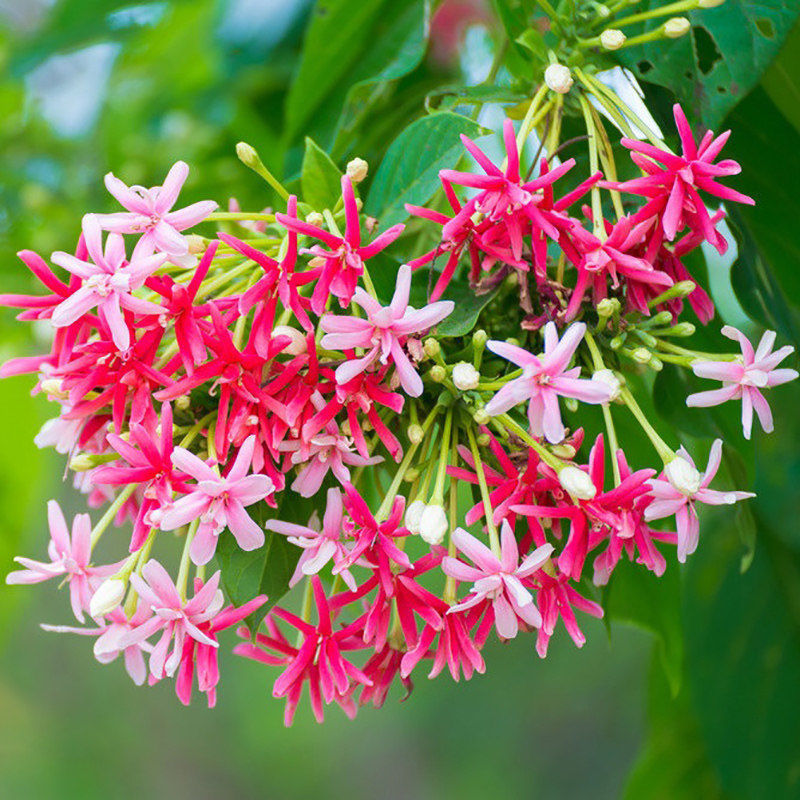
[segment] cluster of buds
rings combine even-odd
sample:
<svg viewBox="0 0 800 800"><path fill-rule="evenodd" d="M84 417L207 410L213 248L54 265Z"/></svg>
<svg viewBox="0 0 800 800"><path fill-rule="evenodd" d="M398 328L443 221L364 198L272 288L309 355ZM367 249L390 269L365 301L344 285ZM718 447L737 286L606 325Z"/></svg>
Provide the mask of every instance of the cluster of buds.
<svg viewBox="0 0 800 800"><path fill-rule="evenodd" d="M404 238L402 224L371 237L356 191L368 168L360 158L347 167L336 206L320 210L287 193L247 145L238 152L285 197L284 212L217 211L212 201L172 210L189 169L179 161L158 188L129 187L109 173L105 185L126 211L85 215L75 254L54 253L50 261L70 273L66 281L30 250L19 256L50 293L43 296L1 296L0 303L22 309L20 320L49 320L54 332L50 352L5 363L0 374L37 373L36 388L60 408L35 441L68 456L76 487L103 516L77 515L70 529L56 501L49 503L49 561L21 558L8 583L35 583L55 578L67 585L78 627L44 626L95 637L94 655L103 664L121 655L135 683L174 679L178 698L188 704L194 687L216 702L218 633L235 625L242 640L234 652L270 666L290 723L306 684L316 718L333 702L351 716L363 704L381 705L397 680L409 688L416 669L468 678L486 668L480 650L492 634L505 640L533 632L542 658L560 620L578 647L585 643L578 615L603 616L598 592L624 558L660 576L671 558L683 562L699 545L698 503L731 504L752 494L709 488L720 466L722 442L716 441L702 473L684 448L672 449L642 410L628 375L674 363L723 385L688 397L690 407L741 400L744 433L750 437L754 411L766 432L773 424L763 390L798 377L780 364L792 348L773 349L775 334L768 331L755 349L741 332L723 328L742 351L709 356L671 342L694 331L680 316L686 298L702 324L712 320L714 308L681 259L704 241L724 251L720 210L707 209L706 199L753 202L719 180L739 171L734 161L717 159L728 135L694 138L681 108L674 108L681 150L673 153L652 131L637 139L625 119L648 130L619 97L582 71L579 86L550 65L518 130L506 119L504 163L496 165L468 138L463 144L481 171L441 170L441 183L451 212L409 206L418 235ZM292 553L293 572L277 596L236 596L232 560L269 551L277 538ZM591 173L559 192L573 177L576 161L556 159L564 101L579 88L576 107L587 127ZM630 130L622 142L642 176L620 181L602 121L589 93ZM653 445L653 464L630 466L613 420L628 413ZM452 324L455 286L476 296L492 293L470 331ZM390 252L428 235L433 248L392 269L393 291L381 296ZM523 146L535 131L543 133L532 176L523 167ZM580 404L600 406L605 428L586 432ZM101 538L120 560L97 566L92 553ZM201 222L222 228L213 239L184 233ZM176 538L182 547L174 578L167 566ZM569 209L588 194L591 203L574 216ZM642 198L626 214L621 195Z"/></svg>

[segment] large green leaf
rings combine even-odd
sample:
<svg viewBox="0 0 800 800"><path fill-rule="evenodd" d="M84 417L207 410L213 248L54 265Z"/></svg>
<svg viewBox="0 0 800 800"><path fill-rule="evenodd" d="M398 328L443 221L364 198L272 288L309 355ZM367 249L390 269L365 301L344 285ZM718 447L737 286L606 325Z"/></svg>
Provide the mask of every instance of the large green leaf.
<svg viewBox="0 0 800 800"><path fill-rule="evenodd" d="M372 183L366 205L367 213L380 218L384 225L390 225L407 219L408 215L403 205L407 203L419 205L426 203L440 186L439 175L440 169L454 166L463 152L463 146L459 138L460 134L475 136L481 132L480 126L469 118L450 112L438 112L417 120L402 131L389 148Z"/></svg>
<svg viewBox="0 0 800 800"><path fill-rule="evenodd" d="M442 336L453 337L466 335L474 329L479 316L483 310L496 295L497 290L481 295L476 295L473 289L465 284L451 284L442 296L442 300L452 300L455 304L453 312L437 326L437 333Z"/></svg>
<svg viewBox="0 0 800 800"><path fill-rule="evenodd" d="M791 30L778 56L764 75L761 84L775 105L800 133L800 21Z"/></svg>
<svg viewBox="0 0 800 800"><path fill-rule="evenodd" d="M712 128L717 127L733 108L756 86L778 52L800 13L800 4L783 0L729 0L718 8L692 11L688 15L693 25L691 33L677 40L658 41L620 51L620 59L643 80L667 87L675 93L687 112ZM663 6L662 0L650 0L649 7ZM649 30L655 27L652 21L640 28ZM639 29L632 27L625 32L634 33Z"/></svg>
<svg viewBox="0 0 800 800"><path fill-rule="evenodd" d="M326 208L332 209L341 195L341 173L328 154L323 151L311 138L306 137L305 144L305 153L302 166L301 181L302 199L316 210L321 211Z"/></svg>

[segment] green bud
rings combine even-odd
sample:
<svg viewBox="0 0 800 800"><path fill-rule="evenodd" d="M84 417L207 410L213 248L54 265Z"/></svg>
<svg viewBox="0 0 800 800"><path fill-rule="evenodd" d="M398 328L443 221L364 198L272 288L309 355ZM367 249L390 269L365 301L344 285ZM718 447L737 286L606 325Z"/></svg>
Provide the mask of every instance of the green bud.
<svg viewBox="0 0 800 800"><path fill-rule="evenodd" d="M631 355L633 359L637 362L641 364L648 364L653 356L650 351L643 347L639 347L634 350Z"/></svg>
<svg viewBox="0 0 800 800"><path fill-rule="evenodd" d="M440 354L441 350L440 344L437 340L432 338L429 338L425 340L423 347L425 354L430 358L434 358Z"/></svg>
<svg viewBox="0 0 800 800"><path fill-rule="evenodd" d="M440 365L434 365L431 369L429 374L432 380L437 383L442 383L446 379L447 375L446 369Z"/></svg>
<svg viewBox="0 0 800 800"><path fill-rule="evenodd" d="M693 335L696 329L695 325L689 322L680 322L673 326L670 333L674 336L683 337L687 337Z"/></svg>

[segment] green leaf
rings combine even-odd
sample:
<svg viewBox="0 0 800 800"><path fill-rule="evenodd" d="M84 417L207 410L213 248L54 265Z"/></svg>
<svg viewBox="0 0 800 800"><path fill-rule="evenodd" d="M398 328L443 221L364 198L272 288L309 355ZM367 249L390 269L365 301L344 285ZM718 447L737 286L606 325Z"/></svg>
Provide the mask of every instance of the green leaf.
<svg viewBox="0 0 800 800"><path fill-rule="evenodd" d="M663 576L658 577L641 565L623 559L618 564L605 591L604 606L608 621L628 623L648 630L657 637L657 650L673 695L680 690L683 658L683 638L681 614L680 579L677 564L669 563Z"/></svg>
<svg viewBox="0 0 800 800"><path fill-rule="evenodd" d="M463 152L463 146L459 138L460 134L476 137L482 130L478 124L469 118L450 112L438 112L417 120L403 130L390 146L374 178L366 203L367 214L380 218L383 224L388 226L407 219L408 215L404 207L405 203L420 205L426 203L440 187L439 174L440 169L454 166Z"/></svg>
<svg viewBox="0 0 800 800"><path fill-rule="evenodd" d="M248 625L253 632L268 612L289 590L289 581L294 571L301 552L300 548L290 543L286 536L269 531L265 531L265 545L257 550L245 551L240 548L230 531L226 530L220 537L215 557L222 571L223 587L233 605L240 606L260 594L266 594L268 601L248 618ZM267 518L274 516L287 521L301 521L305 525L311 512L307 502L287 491L278 510L274 511L261 501L252 514L262 527Z"/></svg>
<svg viewBox="0 0 800 800"><path fill-rule="evenodd" d="M496 294L497 290L492 291L482 295L476 295L474 290L470 286L462 284L450 284L441 299L454 301L455 305L453 312L438 325L436 330L438 335L448 337L454 337L466 335L474 329L478 318L483 309L489 304Z"/></svg>
<svg viewBox="0 0 800 800"><path fill-rule="evenodd" d="M791 30L778 56L764 75L761 84L774 104L794 127L800 133L800 21Z"/></svg>
<svg viewBox="0 0 800 800"><path fill-rule="evenodd" d="M341 173L328 154L323 151L309 136L305 138L305 153L302 166L301 177L302 199L316 210L321 211L326 208L333 209L341 194Z"/></svg>
<svg viewBox="0 0 800 800"><path fill-rule="evenodd" d="M677 40L657 41L620 51L620 60L643 80L663 86L673 91L687 112L711 128L717 127L728 114L757 84L777 54L800 13L800 5L779 0L761 0L757 3L746 0L728 0L723 6L686 13L693 27L689 34ZM641 26L630 27L625 33L633 34L656 27L651 21ZM663 6L662 0L652 0L641 10Z"/></svg>

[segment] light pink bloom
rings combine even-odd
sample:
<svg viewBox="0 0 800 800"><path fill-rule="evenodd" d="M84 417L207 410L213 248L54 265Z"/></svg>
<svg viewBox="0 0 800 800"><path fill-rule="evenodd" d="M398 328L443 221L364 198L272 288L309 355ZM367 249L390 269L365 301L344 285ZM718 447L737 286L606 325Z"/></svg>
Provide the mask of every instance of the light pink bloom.
<svg viewBox="0 0 800 800"><path fill-rule="evenodd" d="M71 606L75 616L80 622L84 621L83 611L87 611L92 595L104 578L114 573L120 564L95 567L89 565L91 554L91 522L88 514L77 514L73 520L71 537L62 510L54 499L48 502L48 518L51 540L48 546L50 564L18 556L14 559L26 569L9 572L6 578L7 584L34 584L65 575L69 583Z"/></svg>
<svg viewBox="0 0 800 800"><path fill-rule="evenodd" d="M517 635L520 619L531 627L540 627L542 620L531 594L522 582L541 568L553 551L552 545L546 544L535 549L520 564L518 547L512 528L504 519L501 528L501 554L500 559L483 543L460 527L453 534L453 542L459 551L470 558L475 566L470 566L455 558L448 556L443 559L442 568L446 574L460 581L473 583L471 596L460 603L451 607L448 613L470 608L486 600L490 600L494 611L495 625L498 634L505 639L513 638Z"/></svg>
<svg viewBox="0 0 800 800"><path fill-rule="evenodd" d="M131 261L127 263L123 238L117 233L108 234L103 251L101 228L96 215L88 214L83 218L83 234L90 261L84 261L69 253L58 251L51 254L52 261L82 279L82 286L54 308L52 315L52 324L56 327L66 327L74 323L95 307L111 332L114 343L122 352L128 350L131 340L129 327L123 316L123 308L139 314L161 314L161 306L134 296L132 292L140 288L151 274L164 263L166 256L162 254L133 254Z"/></svg>
<svg viewBox="0 0 800 800"><path fill-rule="evenodd" d="M797 370L786 368L776 369L777 365L794 351L793 346L784 346L772 352L776 336L774 331L764 332L756 351L745 335L732 326L722 327L723 335L738 342L742 352L741 358L734 361L711 361L699 360L692 363L693 372L699 377L722 381L722 388L693 394L687 397L687 407L707 407L717 405L732 399L742 399L742 422L745 439L750 439L751 435L754 409L764 431L768 433L773 430L773 419L768 403L760 390L792 381L798 377Z"/></svg>
<svg viewBox="0 0 800 800"><path fill-rule="evenodd" d="M197 261L189 252L187 239L180 232L200 223L219 206L215 201L201 201L179 210L171 210L188 175L189 167L184 161L178 161L173 165L161 186L147 188L135 185L129 187L111 173L106 174L104 181L107 189L128 211L98 215L100 224L104 229L120 234L142 234L133 252L133 257L148 256L157 251L166 254L172 262L184 266L193 266Z"/></svg>
<svg viewBox="0 0 800 800"><path fill-rule="evenodd" d="M328 489L327 502L321 530L274 519L268 520L265 524L266 529L288 536L289 542L304 549L288 586L294 586L302 577L317 574L328 562L333 561L333 574L341 574L345 583L352 591L356 591L356 582L349 570L342 564L349 554L342 541L343 531L343 507L341 491L336 487Z"/></svg>
<svg viewBox="0 0 800 800"><path fill-rule="evenodd" d="M404 350L403 345L409 335L423 332L435 325L451 313L454 307L453 301L437 301L418 310L408 305L412 273L410 265L402 265L398 272L395 291L390 306L382 307L375 298L358 286L352 300L364 309L368 318L338 316L331 314L323 315L320 325L326 334L321 341L322 347L337 350L360 348L369 350L362 358L349 359L336 369L336 380L339 385L346 384L378 361L382 364L393 363L404 391L413 398L422 394L422 381Z"/></svg>
<svg viewBox="0 0 800 800"><path fill-rule="evenodd" d="M188 636L200 643L214 648L218 647L218 643L197 627L215 618L223 607L224 599L219 587L220 571L216 572L190 600L182 600L174 583L162 565L151 558L143 567L142 576L131 574L131 581L140 601L152 610L153 616L123 635L117 642L117 648L124 649L143 642L151 636L160 631L161 637L152 650L149 663L151 675L158 680L174 674L181 661L184 640ZM174 646L169 653L170 643Z"/></svg>
<svg viewBox="0 0 800 800"><path fill-rule="evenodd" d="M755 493L738 491L725 492L709 489L708 486L716 474L720 465L722 450L722 440L716 439L711 448L708 464L704 473L695 473L697 490L681 490L668 480L661 478L650 480L650 495L655 499L645 508L644 518L648 521L669 517L675 514L677 527L677 552L678 560L683 563L696 549L699 536L699 520L695 506L696 502L713 505L732 504L739 500L754 497ZM677 453L694 470L695 466L691 456L681 447Z"/></svg>
<svg viewBox="0 0 800 800"><path fill-rule="evenodd" d="M247 475L251 466L256 436L250 436L243 443L227 476L221 477L207 464L184 448L175 447L172 454L172 462L180 470L199 481L192 492L181 497L163 511L160 526L163 530L173 530L199 518L200 522L189 551L193 562L199 565L206 564L215 553L219 534L228 526L242 550L253 550L262 546L265 540L264 533L256 522L245 512L245 507L262 500L274 491L274 484L268 476L260 474Z"/></svg>
<svg viewBox="0 0 800 800"><path fill-rule="evenodd" d="M498 415L525 401L529 400L528 415L532 433L537 436L544 435L549 442L558 443L564 438L565 432L558 403L558 396L574 398L587 403L604 403L611 399L612 390L602 382L579 378L580 367L566 369L576 349L583 338L586 327L584 323L575 323L569 327L559 342L555 324L549 321L544 327L544 353L537 356L520 347L499 341L487 341L488 349L522 368L522 375L508 382L489 402L485 408L490 415Z"/></svg>
<svg viewBox="0 0 800 800"><path fill-rule="evenodd" d="M151 650L151 646L145 642L140 642L123 646L122 639L152 616L151 608L142 603L137 608L130 620L121 608L117 607L107 615L107 621L94 628L84 628L43 624L40 626L47 631L61 633L71 633L97 637L93 648L94 656L99 663L106 664L113 662L119 655L123 654L126 671L136 685L143 685L147 672L144 657L144 652Z"/></svg>

